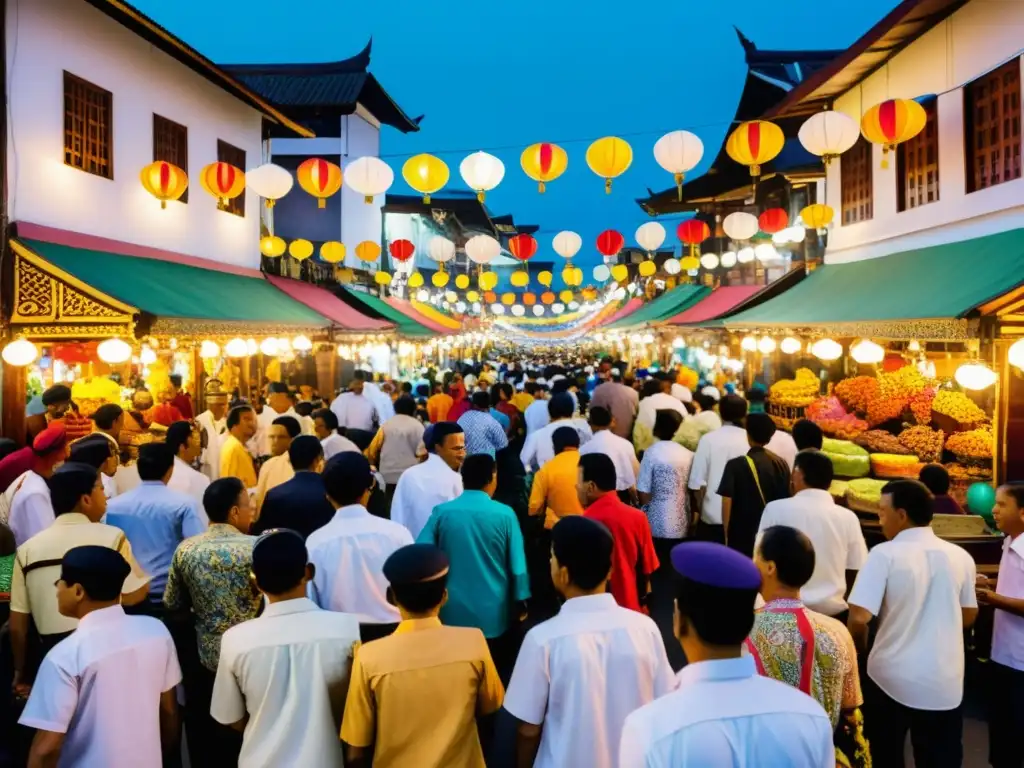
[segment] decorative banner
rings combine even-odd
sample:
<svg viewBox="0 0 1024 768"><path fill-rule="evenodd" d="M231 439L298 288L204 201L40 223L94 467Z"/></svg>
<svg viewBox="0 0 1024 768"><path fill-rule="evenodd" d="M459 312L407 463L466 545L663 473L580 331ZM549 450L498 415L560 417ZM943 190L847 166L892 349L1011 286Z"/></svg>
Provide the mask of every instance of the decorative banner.
<svg viewBox="0 0 1024 768"><path fill-rule="evenodd" d="M172 164L162 161L157 161L144 167L140 173L140 180L143 188L159 201L161 209L166 209L166 203L170 200L178 200L185 192L189 184L187 174L182 169Z"/></svg>
<svg viewBox="0 0 1024 768"><path fill-rule="evenodd" d="M320 158L309 158L299 165L296 174L298 182L305 192L318 199L318 208L322 209L326 208L326 199L338 192L341 187L343 178L342 170L338 165Z"/></svg>
<svg viewBox="0 0 1024 768"><path fill-rule="evenodd" d="M586 154L586 162L593 172L604 179L606 193L610 193L613 179L619 176L629 168L632 162L632 149L628 143L619 137L605 137L593 142L588 148Z"/></svg>
<svg viewBox="0 0 1024 768"><path fill-rule="evenodd" d="M926 125L927 115L923 107L915 101L907 99L890 99L872 107L861 118L861 130L865 138L869 141L883 146L882 168L888 168L888 153L895 150L897 145L917 136Z"/></svg>
<svg viewBox="0 0 1024 768"><path fill-rule="evenodd" d="M538 184L539 193L544 193L548 182L555 180L566 171L568 163L568 156L565 150L558 145L547 143L537 143L526 148L521 155L521 165L525 173Z"/></svg>
<svg viewBox="0 0 1024 768"><path fill-rule="evenodd" d="M419 154L410 158L403 164L402 175L408 185L423 196L423 202L427 204L431 203L431 195L443 188L448 182L450 175L448 167L441 159L429 154Z"/></svg>
<svg viewBox="0 0 1024 768"><path fill-rule="evenodd" d="M201 187L209 194L218 200L218 208L222 210L227 209L228 201L239 196L245 190L245 175L242 170L226 162L215 162L204 167L200 174Z"/></svg>

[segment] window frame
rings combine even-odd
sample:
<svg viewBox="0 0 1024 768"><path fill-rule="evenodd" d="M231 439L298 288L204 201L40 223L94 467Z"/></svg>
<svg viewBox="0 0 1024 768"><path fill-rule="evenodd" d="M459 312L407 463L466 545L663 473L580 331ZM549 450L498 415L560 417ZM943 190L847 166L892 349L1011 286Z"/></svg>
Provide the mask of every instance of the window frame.
<svg viewBox="0 0 1024 768"><path fill-rule="evenodd" d="M873 144L870 143L861 135L855 144L840 157L840 216L841 226L847 226L873 219L874 209L873 180L874 160ZM860 193L866 188L867 196L851 197L850 192L851 186L855 186ZM853 215L848 217L848 212ZM853 178L856 173L857 178Z"/></svg>
<svg viewBox="0 0 1024 768"><path fill-rule="evenodd" d="M237 167L244 172L246 164L246 151L222 139L217 139L217 162L227 162ZM245 217L245 206L247 191L244 187L242 193L235 198L227 201L227 205L219 209L243 218Z"/></svg>
<svg viewBox="0 0 1024 768"><path fill-rule="evenodd" d="M965 190L968 194L1022 178L1022 117L1021 104L1022 82L1020 57L1015 57L1010 61L978 78L963 87L964 128ZM998 118L988 118L983 129L978 126L979 110L983 116L987 107L991 114L993 106L1001 110ZM999 159L993 164L992 146L999 144ZM984 147L978 148L978 138L984 139L987 132L988 140ZM1007 89L1006 76L1011 76L1013 89ZM999 89L994 99L990 91L982 91L994 87ZM1000 171L998 181L992 181L996 169ZM999 131L999 139L993 140L993 131ZM1015 99L1015 104L1010 104L1010 99ZM1014 133L1017 140L1013 144ZM1005 173L1008 167L1011 173Z"/></svg>
<svg viewBox="0 0 1024 768"><path fill-rule="evenodd" d="M939 201L941 196L940 181L940 145L938 111L938 98L935 97L922 104L927 116L926 125L917 136L898 145L896 152L896 192L897 212L912 210ZM924 199L932 187L935 196L931 199ZM932 153L933 161L929 162L928 157L929 149ZM928 180L928 174L934 174L930 184ZM911 176L917 183L911 185Z"/></svg>
<svg viewBox="0 0 1024 768"><path fill-rule="evenodd" d="M180 168L188 175L188 127L164 116L153 112L153 162L162 161L170 163ZM168 131L178 133L174 143L179 153L160 152L161 148L166 148L166 144L162 145L157 139L161 132L162 127L166 136ZM188 203L189 189L187 186L183 193L175 202Z"/></svg>
<svg viewBox="0 0 1024 768"><path fill-rule="evenodd" d="M65 166L105 179L114 181L114 125L113 96L112 92L66 70L63 70L63 99L64 135L63 162ZM90 103L86 101L86 114L79 117L83 127L79 135L81 149L76 153L81 159L81 166L72 161L76 155L73 146L69 146L69 137L75 133L69 127L69 118L72 114L69 108L69 101L72 85L94 94L106 101L98 107L106 111L106 121L98 121L103 127L103 136L97 136L97 143L106 143L107 153L105 164L100 165L102 158L88 153L86 149L90 124L89 112ZM87 158L91 159L93 167L88 167Z"/></svg>

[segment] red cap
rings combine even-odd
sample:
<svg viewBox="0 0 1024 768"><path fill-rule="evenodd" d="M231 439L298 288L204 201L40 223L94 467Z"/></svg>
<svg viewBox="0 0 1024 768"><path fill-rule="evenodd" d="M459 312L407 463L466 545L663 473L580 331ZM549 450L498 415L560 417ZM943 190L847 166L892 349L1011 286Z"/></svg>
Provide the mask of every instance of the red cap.
<svg viewBox="0 0 1024 768"><path fill-rule="evenodd" d="M34 452L37 456L44 456L55 452L64 450L66 443L66 432L64 424L58 421L54 421L47 428L35 437L32 447Z"/></svg>

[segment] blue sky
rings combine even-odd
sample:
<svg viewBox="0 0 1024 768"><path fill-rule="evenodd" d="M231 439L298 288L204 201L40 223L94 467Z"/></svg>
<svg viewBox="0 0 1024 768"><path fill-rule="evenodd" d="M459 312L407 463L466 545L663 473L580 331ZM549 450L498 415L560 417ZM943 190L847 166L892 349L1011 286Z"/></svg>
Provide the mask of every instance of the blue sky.
<svg viewBox="0 0 1024 768"><path fill-rule="evenodd" d="M457 167L464 154L480 149L491 151L506 163L506 181L487 198L493 213L513 213L518 222L540 224L540 254L550 254L550 239L559 229L574 229L584 237L582 255L598 258L593 241L604 228L618 228L631 244L636 227L648 220L633 199L671 185L671 177L655 164L651 147L661 134L681 127L695 131L706 143L704 168L717 152L736 104L744 75L743 56L733 24L764 49L845 48L894 6L898 0L863 0L830 14L821 0L745 0L614 2L610 0L524 0L491 2L447 0L441 2L321 0L135 0L135 5L214 60L223 63L327 61L353 56L373 36L372 72L410 115L426 114L420 133L406 136L385 128L382 151L399 178L394 191L405 191L398 172L405 155L425 151L441 155L460 184ZM609 134L623 135L634 146L634 164L607 195L584 161L588 141ZM569 170L541 196L519 166L521 149L537 141L559 142L569 152Z"/></svg>

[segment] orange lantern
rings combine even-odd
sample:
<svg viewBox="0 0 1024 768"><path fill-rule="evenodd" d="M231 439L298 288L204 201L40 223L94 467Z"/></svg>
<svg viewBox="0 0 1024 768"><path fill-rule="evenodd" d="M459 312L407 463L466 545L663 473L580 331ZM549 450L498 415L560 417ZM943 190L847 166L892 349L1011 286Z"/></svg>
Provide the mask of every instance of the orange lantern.
<svg viewBox="0 0 1024 768"><path fill-rule="evenodd" d="M536 304L537 298L535 294L528 292L522 295L522 302L524 305L529 306Z"/></svg>
<svg viewBox="0 0 1024 768"><path fill-rule="evenodd" d="M863 116L861 122L861 132L868 141L883 146L882 168L888 168L888 153L895 150L897 145L917 136L926 125L927 115L923 107L915 101L906 99L890 99L872 107Z"/></svg>
<svg viewBox="0 0 1024 768"><path fill-rule="evenodd" d="M367 263L375 262L380 257L381 249L379 245L375 242L367 240L359 243L355 248L355 253L360 260Z"/></svg>
<svg viewBox="0 0 1024 768"><path fill-rule="evenodd" d="M160 201L162 209L166 209L166 201L179 199L188 187L188 176L181 168L163 161L157 161L144 167L139 175L143 188Z"/></svg>
<svg viewBox="0 0 1024 768"><path fill-rule="evenodd" d="M485 302L492 304L496 302L498 298L496 292L489 290L484 292L483 297Z"/></svg>
<svg viewBox="0 0 1024 768"><path fill-rule="evenodd" d="M726 149L730 157L738 163L749 166L751 176L756 177L760 175L761 166L778 156L784 146L785 138L782 130L775 124L767 121L755 120L743 123L734 130L727 140Z"/></svg>
<svg viewBox="0 0 1024 768"><path fill-rule="evenodd" d="M509 250L514 257L521 262L525 262L532 258L536 253L538 247L536 239L529 234L521 233L509 238L508 245Z"/></svg>
<svg viewBox="0 0 1024 768"><path fill-rule="evenodd" d="M759 226L760 230L768 234L775 234L787 227L789 222L787 212L781 208L771 208L764 211L758 218Z"/></svg>
<svg viewBox="0 0 1024 768"><path fill-rule="evenodd" d="M546 183L555 180L567 170L568 158L566 151L558 145L549 143L536 143L526 148L521 155L521 165L525 173L532 179L538 182L538 189L540 193L544 193Z"/></svg>
<svg viewBox="0 0 1024 768"><path fill-rule="evenodd" d="M598 294L595 288L587 287L582 290L581 295L585 301L592 301L596 299Z"/></svg>
<svg viewBox="0 0 1024 768"><path fill-rule="evenodd" d="M203 189L218 200L218 207L222 210L226 209L228 201L239 196L245 190L245 175L242 170L226 162L215 162L204 167L201 172L200 179Z"/></svg>
<svg viewBox="0 0 1024 768"><path fill-rule="evenodd" d="M319 158L310 158L300 164L296 172L297 179L301 187L312 196L318 198L318 208L322 209L326 207L326 199L338 192L342 184L343 177L342 170L338 165Z"/></svg>
<svg viewBox="0 0 1024 768"><path fill-rule="evenodd" d="M554 303L557 297L552 291L547 291L542 293L540 297L541 302L546 305L550 305Z"/></svg>

